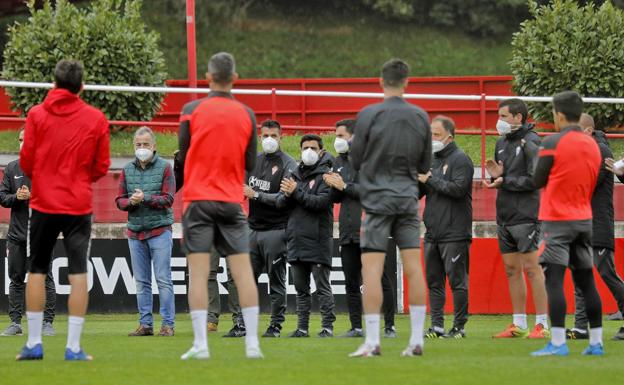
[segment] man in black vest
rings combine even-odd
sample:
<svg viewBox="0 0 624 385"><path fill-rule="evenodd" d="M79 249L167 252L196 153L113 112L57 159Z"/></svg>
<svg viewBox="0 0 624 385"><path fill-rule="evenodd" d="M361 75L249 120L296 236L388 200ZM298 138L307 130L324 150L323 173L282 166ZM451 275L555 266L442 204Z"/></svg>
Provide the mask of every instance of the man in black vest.
<svg viewBox="0 0 624 385"><path fill-rule="evenodd" d="M133 271L136 285L138 310L140 316L139 327L128 336L153 336L152 265L158 287L162 320L159 336L174 336L175 307L171 270L173 206L175 190L175 179L171 165L156 154L156 142L154 133L147 127L141 127L135 132L134 143L136 159L125 166L120 176L119 191L116 201L118 209L128 212L128 239Z"/></svg>
<svg viewBox="0 0 624 385"><path fill-rule="evenodd" d="M249 202L250 250L251 261L256 281L265 269L269 277L269 291L271 302L271 323L262 337L280 337L282 325L285 320L286 299L286 230L290 210L287 208L277 209L275 201L280 191L280 184L283 179L290 176L297 166L295 160L280 149L281 129L279 122L272 120L265 120L261 125L261 140L263 152L258 155L253 171L247 175L247 183L244 187L244 193Z"/></svg>
<svg viewBox="0 0 624 385"><path fill-rule="evenodd" d="M0 206L11 209L11 218L7 238L8 271L10 280L8 297L9 303L9 315L11 323L1 335L6 336L22 335L21 319L24 314L25 294L25 279L30 263L26 253L28 219L31 182L29 178L25 176L19 165L19 159L11 162L5 167L3 181L0 187ZM42 336L55 336L55 331L52 325L55 314L56 296L55 285L52 274L52 269L50 269L45 280L46 299ZM24 128L19 130L18 137L21 149L24 138Z"/></svg>
<svg viewBox="0 0 624 385"><path fill-rule="evenodd" d="M339 233L340 253L345 280L345 286L351 329L342 337L362 337L362 299L361 292L362 280L361 271L362 267L360 241L360 232L362 212L357 174L349 162L349 146L354 134L355 119L346 119L336 122L336 138L334 146L338 155L335 159L332 172L325 175L324 180L332 189L332 202L341 204L339 218ZM394 322L396 303L395 289L392 284L388 269L384 269L382 279L384 319L385 323L384 334L387 339L396 337Z"/></svg>
<svg viewBox="0 0 624 385"><path fill-rule="evenodd" d="M452 119L444 116L437 116L431 122L433 158L431 172L419 175L419 192L421 196L426 195L426 204L423 217L426 228L424 249L425 255L425 273L429 290L429 297L432 327L425 334L425 338L451 338L460 339L465 337L464 327L468 318L468 275L469 251L472 235L472 184L474 169L472 161L454 142L455 125ZM447 276L453 293L454 315L453 327L445 335L444 326L445 285Z"/></svg>

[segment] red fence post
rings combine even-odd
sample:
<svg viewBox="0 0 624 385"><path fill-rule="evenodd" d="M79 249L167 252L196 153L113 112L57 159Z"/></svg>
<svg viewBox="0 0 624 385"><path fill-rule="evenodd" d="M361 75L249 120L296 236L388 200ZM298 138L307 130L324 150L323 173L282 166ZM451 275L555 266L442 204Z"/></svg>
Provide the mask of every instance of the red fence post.
<svg viewBox="0 0 624 385"><path fill-rule="evenodd" d="M197 88L197 75L196 52L196 41L195 18L195 0L186 0L186 15L187 37L187 54L188 70L189 88ZM192 93L190 96L192 100L197 99L197 94Z"/></svg>
<svg viewBox="0 0 624 385"><path fill-rule="evenodd" d="M277 105L276 107L277 102L276 93L276 88L272 88L271 99L271 114L272 120L276 120L277 116L277 110L276 112Z"/></svg>
<svg viewBox="0 0 624 385"><path fill-rule="evenodd" d="M486 151L486 94L482 92L480 102L480 118L481 140L481 178L485 180L485 173Z"/></svg>

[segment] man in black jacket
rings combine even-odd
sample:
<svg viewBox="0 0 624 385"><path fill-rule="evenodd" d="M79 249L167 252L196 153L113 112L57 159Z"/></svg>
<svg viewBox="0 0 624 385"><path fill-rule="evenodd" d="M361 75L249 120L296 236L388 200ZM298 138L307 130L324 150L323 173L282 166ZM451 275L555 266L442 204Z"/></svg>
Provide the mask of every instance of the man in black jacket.
<svg viewBox="0 0 624 385"><path fill-rule="evenodd" d="M437 116L431 122L433 159L431 172L419 175L421 197L426 194L426 204L424 214L424 222L426 227L425 240L425 272L428 284L431 319L432 325L426 333L426 338L437 338L441 337L461 339L465 337L464 327L468 318L468 277L469 251L472 235L472 184L474 169L472 161L454 142L455 125L452 119L444 116ZM453 293L454 315L453 327L444 335L444 321L445 285L447 275Z"/></svg>
<svg viewBox="0 0 624 385"><path fill-rule="evenodd" d="M345 286L351 329L342 337L362 337L362 304L361 291L362 279L361 272L362 266L361 259L360 234L362 207L360 202L359 185L356 172L349 161L349 145L354 134L355 120L351 119L346 119L336 122L336 139L334 143L335 150L339 154L334 162L332 172L324 175L324 181L332 188L331 195L333 203L340 203L339 226L339 235L340 253L345 280ZM386 338L396 338L396 332L394 326L394 319L396 304L395 294L396 292L387 269L385 269L382 277L383 299L383 306L385 322L384 334Z"/></svg>
<svg viewBox="0 0 624 385"><path fill-rule="evenodd" d="M279 122L272 120L265 120L261 125L261 136L263 152L258 155L253 171L247 174L247 183L244 187L245 196L249 199L249 210L248 221L251 229L250 238L250 255L256 281L265 269L269 277L269 291L271 302L271 323L262 337L279 337L285 317L286 305L286 229L290 210L276 208L273 197L279 193L282 179L290 176L297 166L294 159L280 150L281 128Z"/></svg>
<svg viewBox="0 0 624 385"><path fill-rule="evenodd" d="M322 328L318 337L333 337L334 307L334 299L330 282L333 226L332 204L330 198L330 188L323 180L323 175L330 171L332 158L322 151L323 143L319 135L307 134L301 138L302 161L289 177L281 182L281 192L276 198L276 207L280 209L287 208L291 209L286 231L287 241L287 258L292 267L295 288L297 292L298 327L289 337L309 337L308 327L311 305L310 282L310 274L313 275L319 299L322 318Z"/></svg>
<svg viewBox="0 0 624 385"><path fill-rule="evenodd" d="M27 232L29 216L29 205L31 181L23 172L19 165L19 159L11 162L5 167L3 181L0 187L0 206L11 209L11 218L7 236L8 272L10 281L9 288L9 315L11 323L1 335L6 336L22 335L21 319L24 314L25 292L25 278L31 261L27 258ZM54 336L55 332L52 326L55 314L56 296L55 285L52 274L52 269L49 269L45 282L46 300L42 333L45 336ZM24 137L24 128L19 131L18 137L21 149Z"/></svg>
<svg viewBox="0 0 624 385"><path fill-rule="evenodd" d="M532 129L532 125L527 124L528 110L524 102L519 99L514 98L501 101L499 105L499 119L497 123L497 130L501 136L496 143L494 160L487 160L486 168L493 180L492 182L482 181L486 188L498 189L496 204L499 246L507 274L513 311L513 322L503 331L492 337L497 338L549 338L546 291L544 281L544 274L538 262L538 247L541 234L538 214L540 194L533 181L533 173L540 141L539 137ZM530 333L527 324L526 305L527 291L524 274L525 272L531 284L536 311L535 327Z"/></svg>
<svg viewBox="0 0 624 385"><path fill-rule="evenodd" d="M608 159L612 159L613 155L609 146L606 136L603 131L595 130L594 119L589 115L583 112L579 124L585 133L592 136L598 144L603 162L592 198L593 224L592 241L594 265L605 283L616 300L619 311L624 311L624 283L615 270L614 259L614 218L613 195L614 182L613 174L603 163ZM585 300L580 290L575 287L575 327L566 333L568 339L588 339L588 320L585 308ZM612 338L616 340L624 340L624 327Z"/></svg>

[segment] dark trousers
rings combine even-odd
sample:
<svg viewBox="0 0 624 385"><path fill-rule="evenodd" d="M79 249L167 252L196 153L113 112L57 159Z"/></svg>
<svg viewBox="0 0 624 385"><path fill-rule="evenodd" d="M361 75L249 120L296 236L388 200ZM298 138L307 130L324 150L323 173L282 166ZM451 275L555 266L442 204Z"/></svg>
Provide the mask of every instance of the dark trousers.
<svg viewBox="0 0 624 385"><path fill-rule="evenodd" d="M468 270L470 241L465 241L459 242L425 242L425 272L429 293L430 308L432 326L444 329L444 320L445 288L447 276L453 293L454 313L454 328L463 329L468 319Z"/></svg>
<svg viewBox="0 0 624 385"><path fill-rule="evenodd" d="M361 269L362 271L361 250L359 243L350 243L341 246L340 251L342 266L345 277L345 287L351 328L362 329L362 297L361 292L362 280ZM386 264L382 278L383 300L383 309L386 329L394 326L394 319L396 311L396 290L390 276L388 267Z"/></svg>
<svg viewBox="0 0 624 385"><path fill-rule="evenodd" d="M316 292L318 297L322 319L322 328L333 329L333 323L336 318L334 312L334 299L330 282L330 276L331 268L325 265L302 262L292 263L292 268L294 283L297 294L296 300L298 319L298 329L308 331L309 325L309 320L312 302L310 283L310 275L312 274L317 289Z"/></svg>
<svg viewBox="0 0 624 385"><path fill-rule="evenodd" d="M31 259L27 259L26 248L26 242L21 243L17 243L7 239L6 243L8 262L8 272L10 280L8 302L9 300L9 316L12 322L20 324L24 314L25 300L25 279L27 271L30 269ZM52 274L52 269L50 268L45 280L46 300L44 314L44 321L52 323L55 317L56 295L55 285Z"/></svg>
<svg viewBox="0 0 624 385"><path fill-rule="evenodd" d="M285 316L287 300L286 281L286 250L287 250L285 229L280 230L258 231L252 230L250 234L250 254L252 266L256 282L263 271L267 272L269 279L269 293L271 305L271 324L276 325L281 325L285 320Z"/></svg>
<svg viewBox="0 0 624 385"><path fill-rule="evenodd" d="M208 315L207 322L215 323L218 324L221 311L221 304L219 290L219 284L217 280L217 276L220 267L219 264L221 256L213 249L211 256L210 272L208 282ZM228 280L227 279L226 286L228 293L228 307L232 314L232 320L234 324L244 325L242 314L239 303L237 290L230 272L229 267L226 267ZM226 260L226 266L227 266L227 258Z"/></svg>
<svg viewBox="0 0 624 385"><path fill-rule="evenodd" d="M615 270L614 259L614 251L603 248L594 248L593 253L594 265L603 280L613 295L618 305L618 309L624 313L624 283ZM585 308L585 300L579 288L575 286L575 301L576 305L575 318L575 328L583 330L587 329L588 325L588 320Z"/></svg>

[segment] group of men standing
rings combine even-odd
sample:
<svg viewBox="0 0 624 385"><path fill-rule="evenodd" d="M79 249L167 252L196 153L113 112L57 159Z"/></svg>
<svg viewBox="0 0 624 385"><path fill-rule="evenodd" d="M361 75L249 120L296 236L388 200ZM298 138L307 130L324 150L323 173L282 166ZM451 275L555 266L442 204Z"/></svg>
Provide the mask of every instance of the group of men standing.
<svg viewBox="0 0 624 385"><path fill-rule="evenodd" d="M464 338L468 314L468 272L472 225L473 161L455 144L455 124L449 117L437 116L430 122L427 113L402 98L408 83L409 65L396 58L383 65L381 80L385 101L365 107L355 119L336 123L335 158L328 153L320 136L306 133L300 140L301 163L280 150L281 126L275 119L262 122L260 134L263 153L257 154L255 113L232 98L231 89L237 77L233 55L222 52L211 57L208 68L209 96L183 106L174 168L157 155L155 135L147 126L136 131L134 141L136 159L122 169L116 206L128 213L128 236L135 278L140 321L132 336L153 335L151 271L153 265L160 296L162 323L159 336L174 336L175 309L171 273L173 202L175 192L183 187L183 247L189 266L189 305L195 342L181 359L209 359L208 338L209 279L219 256L225 256L240 302L239 336L244 336L248 358L263 358L258 338L258 276L268 272L272 319L263 337L280 337L286 309L286 262L291 265L297 297L298 327L289 337L309 337L312 276L316 285L322 319L319 337L333 337L334 300L330 282L333 230L332 204L341 203L339 222L340 252L345 278L351 327L344 337L366 337L364 342L350 357L380 356L380 310L384 305L386 337L396 337L394 326L395 293L384 262L390 236L398 246L409 286L411 335L403 356L422 356L425 338ZM594 264L624 312L624 284L613 268L613 173L624 180L624 171L616 166L603 133L595 130L578 93L565 91L553 98L553 117L557 133L541 142L527 121L528 109L519 98L499 103L498 139L493 160L485 163L492 180L482 182L486 188L498 189L496 206L499 244L507 274L514 313L512 324L494 338L551 338L550 344L532 355L568 355L565 338L590 339L585 355L603 355L601 305L592 274ZM66 360L91 360L79 345L87 302L86 263L90 247L91 213L91 185L108 171L108 124L103 114L80 100L83 66L75 61L60 61L55 70L55 85L42 105L32 108L19 142L24 142L19 162L7 166L0 194L0 204L13 209L8 244L11 281L10 325L5 334L20 335L25 271L31 272L26 291L29 338L17 360L43 359L42 334L53 335L54 295L50 274L52 251L60 232L68 254L71 290ZM566 268L571 267L576 290L577 310L575 327L566 333L563 279ZM443 311L447 276L450 283L455 308L453 326L445 332ZM525 272L531 283L537 314L533 330L527 326ZM425 273L420 264L419 200L425 195ZM431 327L424 332L427 285L431 310ZM249 216L245 216L241 204L249 199ZM624 339L623 327L613 339Z"/></svg>

